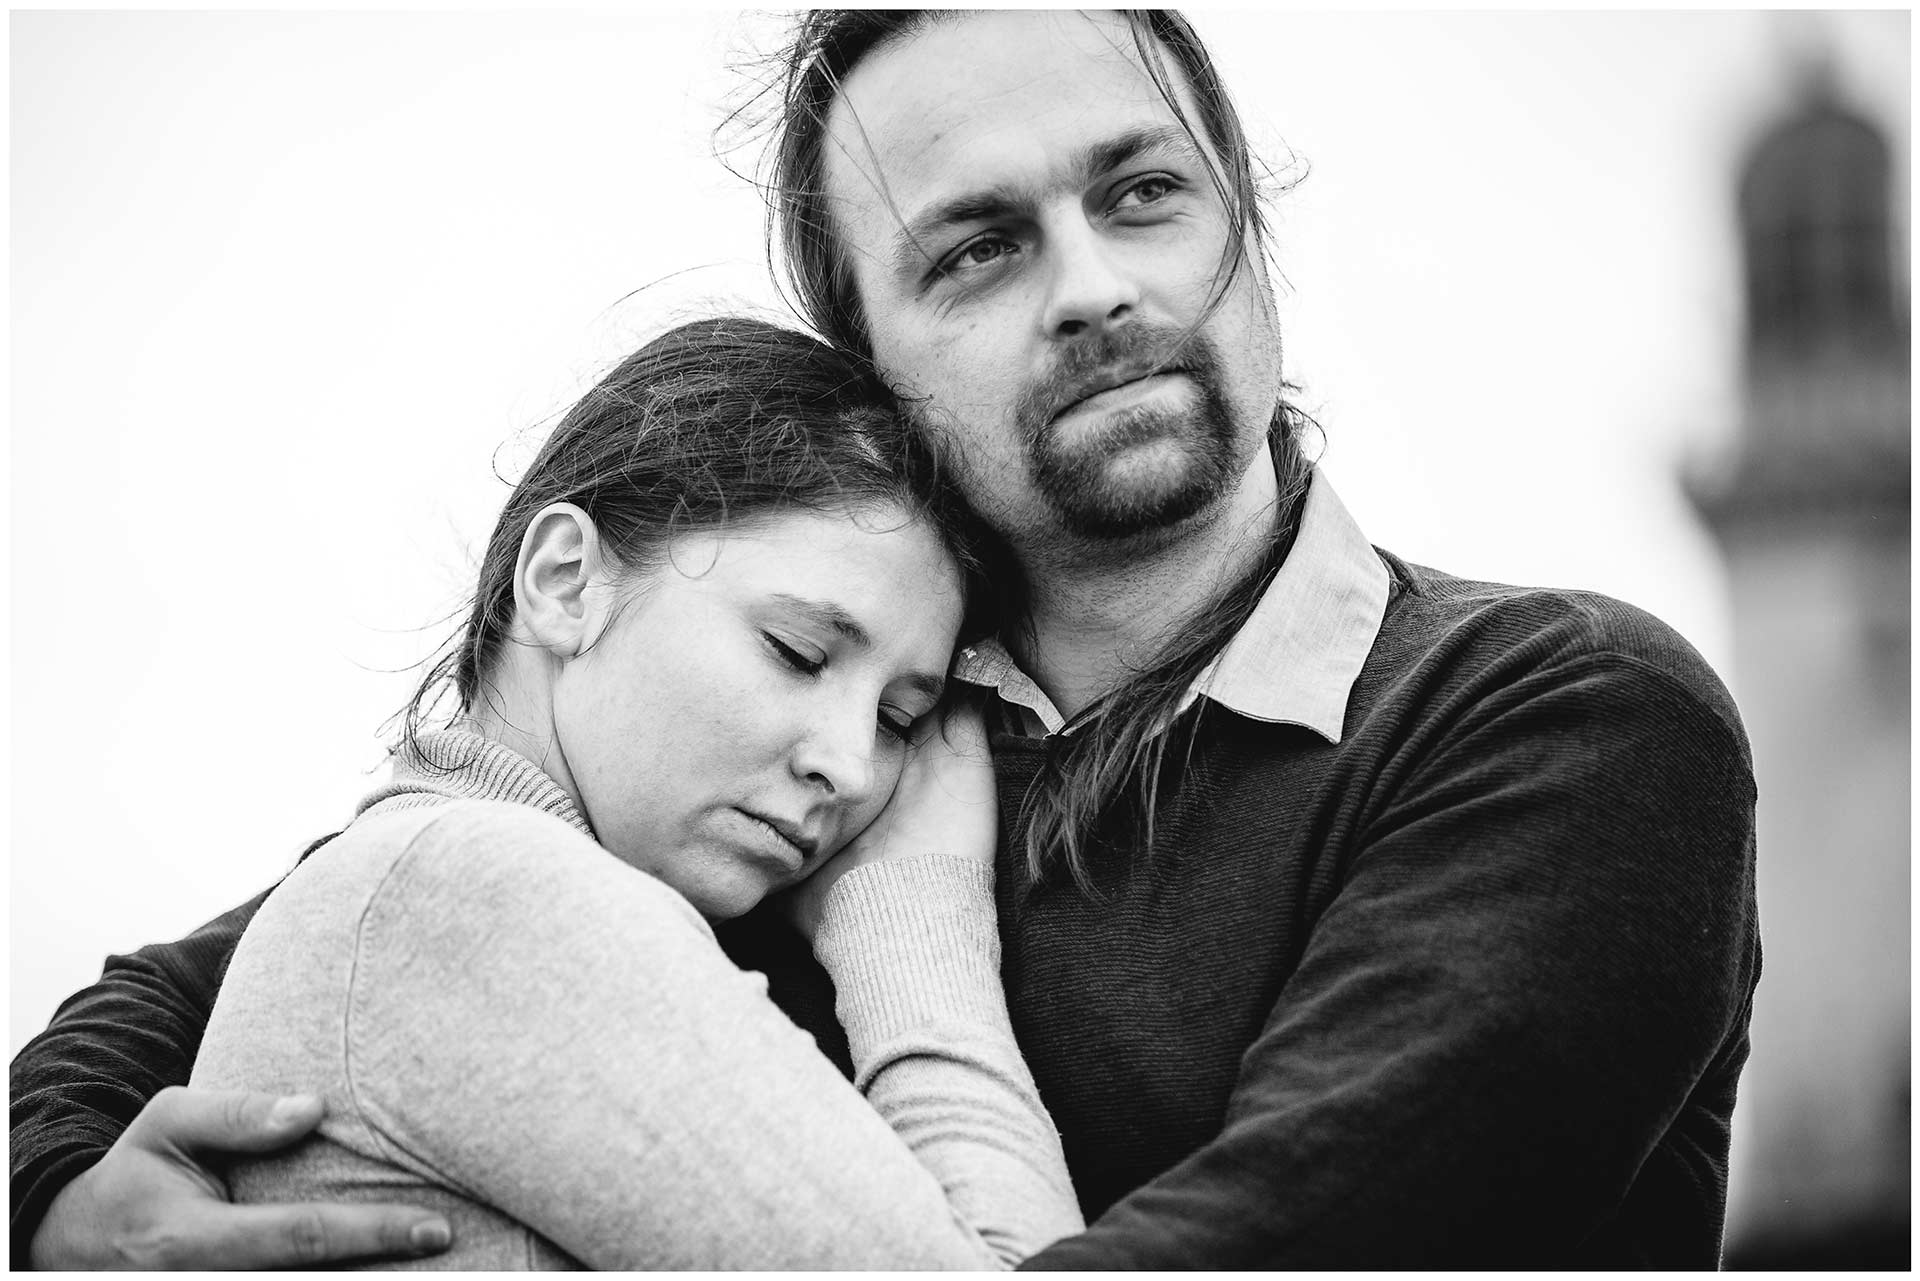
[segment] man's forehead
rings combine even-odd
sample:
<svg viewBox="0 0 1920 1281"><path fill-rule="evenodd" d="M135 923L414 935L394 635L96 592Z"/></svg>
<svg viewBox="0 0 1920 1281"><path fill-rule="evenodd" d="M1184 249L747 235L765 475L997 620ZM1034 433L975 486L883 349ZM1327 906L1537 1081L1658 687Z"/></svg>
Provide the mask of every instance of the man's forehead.
<svg viewBox="0 0 1920 1281"><path fill-rule="evenodd" d="M884 186L890 197L918 177L960 178L970 168L1053 162L1065 137L1098 127L1121 131L1151 124L1174 124L1174 117L1140 59L1128 19L1112 12L985 11L939 18L874 50L850 72L828 117L827 177L831 195L845 197Z"/></svg>

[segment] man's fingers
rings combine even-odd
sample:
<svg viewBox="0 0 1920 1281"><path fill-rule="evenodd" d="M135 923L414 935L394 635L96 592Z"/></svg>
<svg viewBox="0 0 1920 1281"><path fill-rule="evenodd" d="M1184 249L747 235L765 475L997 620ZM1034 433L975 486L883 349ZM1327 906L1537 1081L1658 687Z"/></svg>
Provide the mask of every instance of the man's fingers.
<svg viewBox="0 0 1920 1281"><path fill-rule="evenodd" d="M34 1240L34 1258L123 1268L256 1269L335 1263L367 1258L414 1258L443 1251L452 1239L446 1218L424 1209L394 1205L321 1204L232 1206L218 1173L225 1155L273 1150L311 1132L323 1113L321 1100L311 1095L280 1096L254 1092L173 1088L156 1095L100 1162L74 1180L55 1201ZM42 1248L42 1239L57 1225L61 1230Z"/></svg>
<svg viewBox="0 0 1920 1281"><path fill-rule="evenodd" d="M324 1115L321 1101L313 1095L284 1096L253 1092L172 1086L158 1094L142 1111L128 1132L128 1139L156 1151L173 1150L190 1156L205 1152L257 1152L275 1150L310 1132Z"/></svg>
<svg viewBox="0 0 1920 1281"><path fill-rule="evenodd" d="M253 1270L331 1264L355 1259L416 1257L441 1252L450 1242L450 1231L443 1217L419 1209L396 1206L298 1204L278 1206L221 1206L209 1209L190 1231L170 1231L165 1238L129 1245L130 1263L139 1267Z"/></svg>

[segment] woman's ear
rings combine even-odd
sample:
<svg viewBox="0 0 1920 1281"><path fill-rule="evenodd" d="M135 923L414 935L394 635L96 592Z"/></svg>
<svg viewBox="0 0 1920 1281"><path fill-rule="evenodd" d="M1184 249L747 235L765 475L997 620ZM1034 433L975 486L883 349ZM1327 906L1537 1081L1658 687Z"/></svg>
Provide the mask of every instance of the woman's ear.
<svg viewBox="0 0 1920 1281"><path fill-rule="evenodd" d="M545 507L529 522L516 563L515 588L516 621L524 632L524 639L563 660L575 657L589 645L600 628L603 593L588 591L589 585L606 578L597 529L591 517L575 504L562 502Z"/></svg>

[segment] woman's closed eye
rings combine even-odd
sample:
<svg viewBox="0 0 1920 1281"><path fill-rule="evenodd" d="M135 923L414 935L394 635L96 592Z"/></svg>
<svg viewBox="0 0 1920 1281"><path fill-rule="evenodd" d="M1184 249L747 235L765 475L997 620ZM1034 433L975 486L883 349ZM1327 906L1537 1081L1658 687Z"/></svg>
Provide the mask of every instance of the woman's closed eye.
<svg viewBox="0 0 1920 1281"><path fill-rule="evenodd" d="M825 669L827 662L825 654L816 656L783 640L773 633L764 631L760 634L770 650L785 666L802 675L815 676ZM904 709L882 704L877 715L878 727L883 733L903 743L911 741L914 715Z"/></svg>
<svg viewBox="0 0 1920 1281"><path fill-rule="evenodd" d="M882 731L904 743L911 741L914 717L901 709L883 705L880 710L879 724Z"/></svg>
<svg viewBox="0 0 1920 1281"><path fill-rule="evenodd" d="M795 671L807 675L815 675L826 667L825 654L815 656L783 641L773 633L762 631L762 638L780 660Z"/></svg>

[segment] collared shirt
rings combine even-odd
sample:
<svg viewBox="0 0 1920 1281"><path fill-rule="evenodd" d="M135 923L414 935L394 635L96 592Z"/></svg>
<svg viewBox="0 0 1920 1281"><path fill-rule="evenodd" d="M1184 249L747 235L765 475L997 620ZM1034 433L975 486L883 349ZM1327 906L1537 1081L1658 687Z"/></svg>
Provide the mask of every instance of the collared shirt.
<svg viewBox="0 0 1920 1281"><path fill-rule="evenodd" d="M1202 696L1255 720L1301 725L1338 744L1349 693L1378 635L1390 591L1387 569L1325 477L1316 470L1310 484L1293 547L1243 627L1190 687L1178 710L1182 711ZM1022 670L997 637L962 650L953 670L955 678L994 690L1030 736L1062 732L1065 720L1046 693Z"/></svg>

